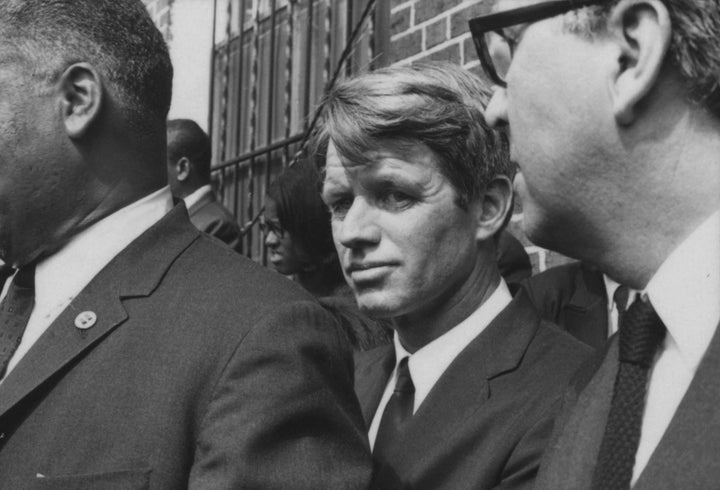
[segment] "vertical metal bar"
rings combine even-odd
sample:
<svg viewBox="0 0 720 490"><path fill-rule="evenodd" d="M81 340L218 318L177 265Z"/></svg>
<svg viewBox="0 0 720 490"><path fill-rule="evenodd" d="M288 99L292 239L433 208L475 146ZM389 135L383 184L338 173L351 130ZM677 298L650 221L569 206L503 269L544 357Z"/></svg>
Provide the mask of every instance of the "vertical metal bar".
<svg viewBox="0 0 720 490"><path fill-rule="evenodd" d="M251 88L250 113L250 148L252 153L256 148L257 105L259 61L260 18L260 0L256 0L254 15L254 34L252 55L253 65L250 84ZM249 159L248 174L248 193L247 197L248 201L248 220L253 220L254 169L255 157L253 156ZM252 253L252 229L250 228L247 233L247 243L249 257Z"/></svg>
<svg viewBox="0 0 720 490"><path fill-rule="evenodd" d="M293 63L292 56L293 52L294 22L294 12L295 0L288 0L288 19L287 21L288 31L285 49L285 105L284 116L285 140L289 139L291 133L292 101L292 89ZM283 169L288 165L289 155L289 146L285 144L283 155Z"/></svg>
<svg viewBox="0 0 720 490"><path fill-rule="evenodd" d="M389 60L390 30L390 3L385 1L375 2L374 9L374 13L372 16L372 21L371 42L372 40L371 65L372 69L380 68L387 65Z"/></svg>
<svg viewBox="0 0 720 490"><path fill-rule="evenodd" d="M213 14L212 19L213 19L211 51L210 64L210 78L209 97L210 105L208 115L208 134L212 139L214 127L213 129L214 107L215 103L214 98L215 92L214 88L215 82L215 73L216 53L215 48L216 30L217 8L217 0L213 0Z"/></svg>
<svg viewBox="0 0 720 490"><path fill-rule="evenodd" d="M377 2L373 8L373 12L368 16L368 29L367 31L369 35L368 44L368 55L369 69L373 69L375 50L375 44L376 40L375 35L375 30L376 26L375 17L378 9Z"/></svg>
<svg viewBox="0 0 720 490"><path fill-rule="evenodd" d="M245 14L246 10L245 5L247 0L239 0L239 22L238 45L239 52L238 59L237 102L238 106L237 113L237 128L236 132L237 150L238 155L242 153L242 146L241 148L243 126L242 128L242 94L244 67L244 34ZM234 201L235 215L237 218L238 212L237 210L240 197L239 188L239 167L236 163L234 166L234 187L233 191Z"/></svg>
<svg viewBox="0 0 720 490"><path fill-rule="evenodd" d="M229 92L230 52L230 44L232 13L232 0L228 0L227 5L227 15L228 15L226 27L226 45L225 54L226 64L223 72L222 83L223 93L222 91L221 106L222 114L220 123L220 147L219 154L222 161L227 159L226 151L228 100L229 96Z"/></svg>
<svg viewBox="0 0 720 490"><path fill-rule="evenodd" d="M323 76L323 81L327 91L329 88L332 58L332 32L331 28L332 24L332 13L331 0L327 0L326 13L324 21L325 39L323 53L325 57L324 61Z"/></svg>
<svg viewBox="0 0 720 490"><path fill-rule="evenodd" d="M277 9L276 0L271 0L270 35L270 49L268 55L269 62L268 89L267 124L266 145L271 146L273 139L274 108L275 90L275 57L276 41ZM265 190L270 184L272 152L271 150L266 153L265 163ZM261 244L263 265L267 259L264 244Z"/></svg>
<svg viewBox="0 0 720 490"><path fill-rule="evenodd" d="M243 150L240 146L240 142L242 141L242 93L243 83L244 61L244 40L245 34L244 29L246 8L245 7L247 0L239 0L239 7L240 12L239 17L239 34L238 38L239 58L239 74L237 83L238 91L238 125L237 130L238 154L241 154Z"/></svg>
<svg viewBox="0 0 720 490"><path fill-rule="evenodd" d="M274 109L275 89L275 60L276 38L275 40L277 15L276 6L276 0L271 0L270 35L270 49L268 55L269 62L268 87L268 105L267 109L268 115L266 129L267 127L266 143L268 146L272 143L273 137ZM269 161L265 163L269 165Z"/></svg>
<svg viewBox="0 0 720 490"><path fill-rule="evenodd" d="M355 4L356 0L346 0L347 12L344 41L346 47L351 41L352 43L351 38L353 30L353 27L356 15L355 12ZM349 62L345 64L345 75L349 76L353 73L354 69L354 64Z"/></svg>
<svg viewBox="0 0 720 490"><path fill-rule="evenodd" d="M307 29L306 58L306 65L305 69L306 77L306 81L304 99L304 111L306 116L311 113L310 105L311 85L312 62L313 46L313 23L314 17L313 0L308 0ZM305 122L304 127L306 131L309 126L309 118L305 116Z"/></svg>

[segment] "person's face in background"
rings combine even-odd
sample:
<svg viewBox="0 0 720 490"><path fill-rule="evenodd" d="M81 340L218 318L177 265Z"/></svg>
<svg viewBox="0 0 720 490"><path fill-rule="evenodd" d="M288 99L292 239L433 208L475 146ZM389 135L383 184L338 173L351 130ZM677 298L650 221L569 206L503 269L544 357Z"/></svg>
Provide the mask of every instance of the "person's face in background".
<svg viewBox="0 0 720 490"><path fill-rule="evenodd" d="M273 267L280 273L285 275L289 275L301 273L307 268L310 261L308 255L302 246L297 240L293 238L291 233L283 228L279 220L277 203L272 198L267 198L265 204L265 210L263 220L263 224L265 235L265 244L268 248L269 260Z"/></svg>

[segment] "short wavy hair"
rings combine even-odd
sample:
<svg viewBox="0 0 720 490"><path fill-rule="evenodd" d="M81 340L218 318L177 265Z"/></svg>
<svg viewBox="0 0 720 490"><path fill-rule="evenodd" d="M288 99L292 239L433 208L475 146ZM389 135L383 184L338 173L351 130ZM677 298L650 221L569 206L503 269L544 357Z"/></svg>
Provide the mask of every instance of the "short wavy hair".
<svg viewBox="0 0 720 490"><path fill-rule="evenodd" d="M672 26L672 37L667 60L678 72L685 83L689 100L704 107L716 117L720 117L720 3L716 0L661 0L668 10ZM600 6L588 7L569 16L567 25L573 30L581 33L593 35L602 33L606 30L608 15L619 0Z"/></svg>
<svg viewBox="0 0 720 490"><path fill-rule="evenodd" d="M4 43L0 53L5 59L12 57L25 64L36 78L52 83L73 63L88 62L95 68L120 104L130 126L138 133L165 131L165 123L171 100L173 70L165 41L140 0L1 0L0 5L0 35Z"/></svg>
<svg viewBox="0 0 720 490"><path fill-rule="evenodd" d="M464 208L477 197L495 175L505 175L512 178L514 171L509 159L507 139L503 133L490 129L485 121L484 110L491 95L488 85L484 81L457 65L448 63L428 63L384 68L343 81L330 90L322 102L320 116L309 146L319 167L324 168L328 145L331 141L342 159L355 162L367 162L367 153L384 143L411 145L421 141L437 155L441 173L447 178L458 194L458 205Z"/></svg>

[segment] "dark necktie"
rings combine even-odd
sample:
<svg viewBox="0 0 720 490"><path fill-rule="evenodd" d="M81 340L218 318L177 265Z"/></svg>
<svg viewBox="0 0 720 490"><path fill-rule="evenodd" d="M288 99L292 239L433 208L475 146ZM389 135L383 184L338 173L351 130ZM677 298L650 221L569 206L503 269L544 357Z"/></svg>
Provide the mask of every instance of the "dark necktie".
<svg viewBox="0 0 720 490"><path fill-rule="evenodd" d="M19 269L13 278L6 295L0 304L0 379L4 377L9 361L19 345L34 305L34 264Z"/></svg>
<svg viewBox="0 0 720 490"><path fill-rule="evenodd" d="M405 357L400 361L397 371L397 381L393 393L389 399L382 416L379 426L373 450L373 453L378 460L383 460L388 449L396 439L404 423L411 418L413 411L415 389L411 377L408 366L408 361L409 357Z"/></svg>
<svg viewBox="0 0 720 490"><path fill-rule="evenodd" d="M629 489L637 450L640 438L648 375L656 351L664 338L666 332L665 327L650 303L642 301L638 297L625 314L619 330L619 367L615 382L611 406L593 478L592 489L597 490L612 490Z"/></svg>

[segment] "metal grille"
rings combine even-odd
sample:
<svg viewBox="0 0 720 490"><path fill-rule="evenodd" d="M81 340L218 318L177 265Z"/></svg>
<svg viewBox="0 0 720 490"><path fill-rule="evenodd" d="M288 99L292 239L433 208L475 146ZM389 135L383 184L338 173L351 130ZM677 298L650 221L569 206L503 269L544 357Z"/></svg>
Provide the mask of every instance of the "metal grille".
<svg viewBox="0 0 720 490"><path fill-rule="evenodd" d="M316 105L327 88L336 78L382 66L388 40L389 1L376 0L214 0L215 38L212 60L210 131L213 144L213 179L224 203L232 210L245 231L245 251L248 256L266 263L266 254L261 235L256 225L268 185L276 175L302 153L305 137L312 125Z"/></svg>

